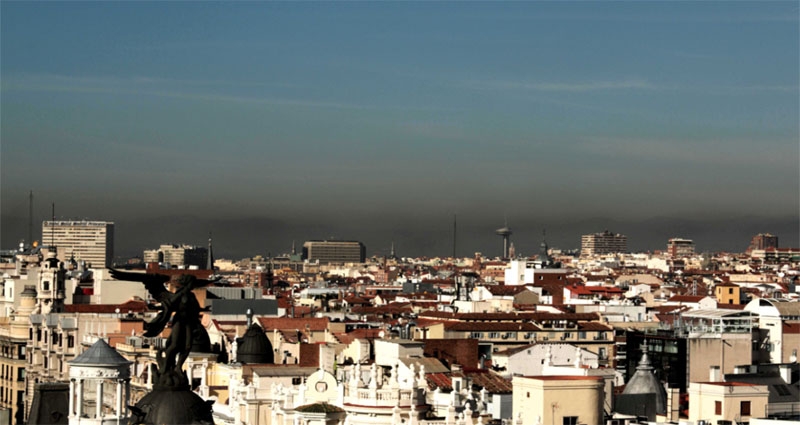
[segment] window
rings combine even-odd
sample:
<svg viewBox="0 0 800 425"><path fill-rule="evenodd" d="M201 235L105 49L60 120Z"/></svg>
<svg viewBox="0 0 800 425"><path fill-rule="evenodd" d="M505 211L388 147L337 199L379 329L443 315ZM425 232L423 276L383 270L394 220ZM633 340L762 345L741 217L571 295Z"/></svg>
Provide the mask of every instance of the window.
<svg viewBox="0 0 800 425"><path fill-rule="evenodd" d="M729 288L729 294L733 294L733 288Z"/></svg>
<svg viewBox="0 0 800 425"><path fill-rule="evenodd" d="M25 379L26 373L26 369L24 368L19 368L17 371L17 381L24 381Z"/></svg>
<svg viewBox="0 0 800 425"><path fill-rule="evenodd" d="M743 416L749 416L751 413L751 402L749 401L741 401L740 404L740 415Z"/></svg>
<svg viewBox="0 0 800 425"><path fill-rule="evenodd" d="M302 384L302 378L298 377L294 377L293 379L292 377L292 384L294 385L298 385Z"/></svg>
<svg viewBox="0 0 800 425"><path fill-rule="evenodd" d="M714 414L717 415L722 415L722 405L721 401L715 401L715 410Z"/></svg>
<svg viewBox="0 0 800 425"><path fill-rule="evenodd" d="M569 416L567 417L563 417L563 425L577 425L578 423L578 417L576 416Z"/></svg>
<svg viewBox="0 0 800 425"><path fill-rule="evenodd" d="M500 337L500 333L498 332L490 332L489 334L489 338L498 338Z"/></svg>

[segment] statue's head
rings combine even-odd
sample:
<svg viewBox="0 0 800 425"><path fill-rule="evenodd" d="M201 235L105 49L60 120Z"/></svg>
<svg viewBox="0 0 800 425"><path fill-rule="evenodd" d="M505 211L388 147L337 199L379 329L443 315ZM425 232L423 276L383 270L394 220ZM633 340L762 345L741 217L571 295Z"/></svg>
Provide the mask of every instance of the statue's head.
<svg viewBox="0 0 800 425"><path fill-rule="evenodd" d="M187 287L185 286L193 287L195 284L197 280L194 275L187 275L186 274L179 276L175 281L175 283L180 287Z"/></svg>

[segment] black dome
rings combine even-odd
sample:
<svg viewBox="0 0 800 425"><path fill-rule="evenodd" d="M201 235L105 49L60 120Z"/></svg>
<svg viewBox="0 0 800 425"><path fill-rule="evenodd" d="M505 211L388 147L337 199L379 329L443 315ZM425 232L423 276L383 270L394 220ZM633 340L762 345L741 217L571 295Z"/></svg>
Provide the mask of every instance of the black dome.
<svg viewBox="0 0 800 425"><path fill-rule="evenodd" d="M156 389L149 393L138 402L135 407L131 408L132 412L131 425L214 425L211 405L213 401L205 401L198 395L188 390L180 390Z"/></svg>
<svg viewBox="0 0 800 425"><path fill-rule="evenodd" d="M241 363L254 364L274 363L274 357L272 345L261 327L254 323L248 329L244 336L237 340L237 356L236 361Z"/></svg>

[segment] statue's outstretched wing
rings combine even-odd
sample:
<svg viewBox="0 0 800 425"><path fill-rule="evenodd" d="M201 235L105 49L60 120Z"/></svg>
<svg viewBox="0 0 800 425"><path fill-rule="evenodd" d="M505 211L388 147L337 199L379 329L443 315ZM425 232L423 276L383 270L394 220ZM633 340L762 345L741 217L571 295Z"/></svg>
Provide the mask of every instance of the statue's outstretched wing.
<svg viewBox="0 0 800 425"><path fill-rule="evenodd" d="M208 286L221 280L221 277L217 276L216 276L209 279L196 279L194 285L195 288L200 288Z"/></svg>
<svg viewBox="0 0 800 425"><path fill-rule="evenodd" d="M150 274L144 273L126 272L115 269L109 269L112 277L117 280L134 281L142 282L147 290L155 300L162 302L171 293L165 288L164 284L170 280L170 276L159 274Z"/></svg>
<svg viewBox="0 0 800 425"><path fill-rule="evenodd" d="M109 269L112 277L118 280L133 281L142 282L147 290L154 299L162 303L162 309L152 321L144 324L144 336L149 337L154 337L159 335L168 323L172 313L169 309L163 308L164 304L168 299L171 293L166 288L164 284L170 280L170 276L159 274L150 274L130 272L126 272L114 269Z"/></svg>

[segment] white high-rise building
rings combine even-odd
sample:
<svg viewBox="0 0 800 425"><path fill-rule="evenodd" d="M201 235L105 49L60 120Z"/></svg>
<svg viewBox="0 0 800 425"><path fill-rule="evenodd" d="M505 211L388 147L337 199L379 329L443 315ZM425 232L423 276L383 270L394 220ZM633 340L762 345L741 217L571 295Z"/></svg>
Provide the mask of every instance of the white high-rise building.
<svg viewBox="0 0 800 425"><path fill-rule="evenodd" d="M42 229L42 245L57 247L57 257L64 261L74 257L78 261L84 261L94 267L108 267L112 264L114 251L114 223L103 221L44 221Z"/></svg>

